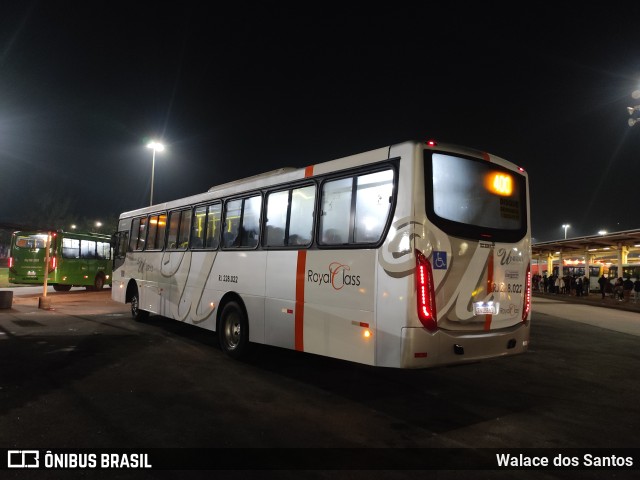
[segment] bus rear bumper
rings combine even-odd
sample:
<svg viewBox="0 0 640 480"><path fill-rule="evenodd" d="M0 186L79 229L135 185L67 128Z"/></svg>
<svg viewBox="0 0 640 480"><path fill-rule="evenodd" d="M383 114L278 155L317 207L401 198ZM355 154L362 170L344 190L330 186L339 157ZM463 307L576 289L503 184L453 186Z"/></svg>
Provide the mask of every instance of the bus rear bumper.
<svg viewBox="0 0 640 480"><path fill-rule="evenodd" d="M425 368L442 365L472 362L495 357L519 354L527 351L529 342L529 322L519 324L513 327L487 332L483 331L475 332L457 332L441 330L431 333L420 327L408 327L402 328L402 343L401 368Z"/></svg>

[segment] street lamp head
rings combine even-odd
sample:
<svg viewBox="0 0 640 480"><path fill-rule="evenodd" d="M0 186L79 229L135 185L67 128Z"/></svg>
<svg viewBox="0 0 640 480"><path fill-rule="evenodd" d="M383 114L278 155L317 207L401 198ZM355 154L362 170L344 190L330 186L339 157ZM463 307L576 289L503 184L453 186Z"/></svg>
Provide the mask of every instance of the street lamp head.
<svg viewBox="0 0 640 480"><path fill-rule="evenodd" d="M147 145L147 148L153 149L156 152L160 152L164 151L165 148L163 144L159 142L154 141L150 141Z"/></svg>

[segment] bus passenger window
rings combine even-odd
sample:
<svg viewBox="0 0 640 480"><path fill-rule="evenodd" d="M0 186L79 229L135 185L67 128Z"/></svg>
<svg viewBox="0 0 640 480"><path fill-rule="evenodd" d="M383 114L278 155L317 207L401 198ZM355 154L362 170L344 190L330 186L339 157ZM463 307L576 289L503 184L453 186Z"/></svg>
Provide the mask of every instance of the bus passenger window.
<svg viewBox="0 0 640 480"><path fill-rule="evenodd" d="M69 259L76 259L80 258L80 240L71 238L63 237L62 242L62 258Z"/></svg>
<svg viewBox="0 0 640 480"><path fill-rule="evenodd" d="M180 227L179 231L178 244L180 249L186 249L188 245L192 213L190 209L188 210L183 210L181 213Z"/></svg>
<svg viewBox="0 0 640 480"><path fill-rule="evenodd" d="M265 246L285 246L285 235L289 197L289 190L271 193L267 196L266 231L266 237L264 241Z"/></svg>
<svg viewBox="0 0 640 480"><path fill-rule="evenodd" d="M137 246L140 224L140 218L136 218L132 220L131 235L129 243L129 251L133 251L137 250Z"/></svg>
<svg viewBox="0 0 640 480"><path fill-rule="evenodd" d="M195 214L193 219L190 248L200 249L204 247L204 240L206 224L206 214L207 206L202 206L195 209Z"/></svg>
<svg viewBox="0 0 640 480"><path fill-rule="evenodd" d="M385 170L385 171L359 176L357 180L355 224L354 241L357 243L373 243L379 241L385 226L390 209L393 190L393 170Z"/></svg>
<svg viewBox="0 0 640 480"><path fill-rule="evenodd" d="M321 243L328 245L335 245L348 243L350 225L353 178L348 178L326 182L323 187L320 219Z"/></svg>
<svg viewBox="0 0 640 480"><path fill-rule="evenodd" d="M217 249L219 245L219 237L221 214L221 204L219 203L208 206L206 234L206 240L205 247L209 249Z"/></svg>
<svg viewBox="0 0 640 480"><path fill-rule="evenodd" d="M242 200L233 200L228 202L227 201L225 212L225 226L223 236L223 246L227 248L239 245L238 233L239 234L240 219L242 211Z"/></svg>
<svg viewBox="0 0 640 480"><path fill-rule="evenodd" d="M258 245L259 235L260 216L261 204L261 196L255 196L244 200L244 204L242 222L242 236L240 246L253 248Z"/></svg>
<svg viewBox="0 0 640 480"><path fill-rule="evenodd" d="M81 258L90 259L96 259L96 242L88 240L81 240L80 243Z"/></svg>
<svg viewBox="0 0 640 480"><path fill-rule="evenodd" d="M188 243L191 219L191 210L182 210L180 211L172 211L169 215L169 230L167 244L168 242L168 249L186 250Z"/></svg>
<svg viewBox="0 0 640 480"><path fill-rule="evenodd" d="M292 190L291 209L289 223L289 229L288 246L303 246L311 244L313 229L313 222L315 198L315 185L312 185Z"/></svg>
<svg viewBox="0 0 640 480"><path fill-rule="evenodd" d="M111 249L110 248L110 244L105 242L97 242L97 258L101 260L109 260L111 257L110 253Z"/></svg>

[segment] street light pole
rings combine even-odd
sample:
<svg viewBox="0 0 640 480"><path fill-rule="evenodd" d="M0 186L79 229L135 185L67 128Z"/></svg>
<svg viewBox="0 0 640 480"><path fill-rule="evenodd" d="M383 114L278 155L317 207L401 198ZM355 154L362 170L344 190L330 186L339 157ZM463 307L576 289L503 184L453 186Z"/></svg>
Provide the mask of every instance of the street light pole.
<svg viewBox="0 0 640 480"><path fill-rule="evenodd" d="M152 165L151 186L150 201L150 205L153 205L153 198L154 182L155 162L155 158L156 152L162 152L164 149L164 144L154 141L152 141L147 144L147 148L149 148L153 150L152 157Z"/></svg>
<svg viewBox="0 0 640 480"><path fill-rule="evenodd" d="M571 226L568 224L563 224L562 227L564 230L564 239L567 239L567 229Z"/></svg>

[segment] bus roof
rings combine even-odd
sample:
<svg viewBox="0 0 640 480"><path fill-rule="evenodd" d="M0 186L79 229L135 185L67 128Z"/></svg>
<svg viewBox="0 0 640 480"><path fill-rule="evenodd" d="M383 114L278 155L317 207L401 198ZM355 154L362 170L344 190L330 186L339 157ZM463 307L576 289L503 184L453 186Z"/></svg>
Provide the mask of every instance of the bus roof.
<svg viewBox="0 0 640 480"><path fill-rule="evenodd" d="M177 208L182 206L203 203L216 199L239 193L275 186L315 175L341 171L389 159L390 153L396 147L411 145L415 147L419 145L435 150L483 158L508 168L517 169L514 164L500 157L466 147L450 144L439 143L431 146L423 141L409 141L383 147L301 168L285 167L218 185L212 187L206 192L121 213L120 218L124 218ZM521 170L522 174L526 176L526 172Z"/></svg>

